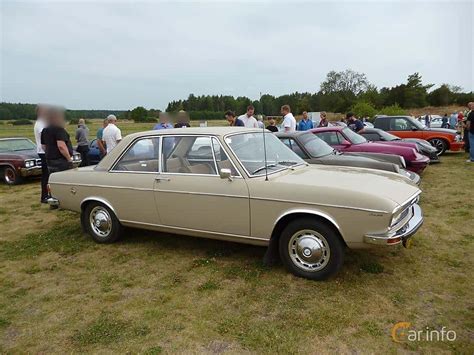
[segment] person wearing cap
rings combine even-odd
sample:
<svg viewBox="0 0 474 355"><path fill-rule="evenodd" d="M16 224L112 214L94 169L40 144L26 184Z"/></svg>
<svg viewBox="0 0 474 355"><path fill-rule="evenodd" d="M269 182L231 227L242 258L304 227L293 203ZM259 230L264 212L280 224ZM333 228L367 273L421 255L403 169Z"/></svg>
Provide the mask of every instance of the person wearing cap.
<svg viewBox="0 0 474 355"><path fill-rule="evenodd" d="M225 118L229 123L230 126L239 126L244 127L244 123L238 118L236 118L236 116L234 112L229 110L225 112Z"/></svg>
<svg viewBox="0 0 474 355"><path fill-rule="evenodd" d="M78 127L75 134L76 141L78 145L76 150L81 154L81 162L80 166L86 166L90 165L88 153L89 153L89 142L88 138L89 130L85 124L85 120L81 118L78 122Z"/></svg>
<svg viewBox="0 0 474 355"><path fill-rule="evenodd" d="M303 115L302 119L298 124L298 131L306 131L310 129L314 128L313 121L309 119L307 111L303 111L302 115Z"/></svg>
<svg viewBox="0 0 474 355"><path fill-rule="evenodd" d="M352 112L348 112L346 116L347 122L348 127L355 132L358 132L364 129L364 124L359 120L358 120Z"/></svg>
<svg viewBox="0 0 474 355"><path fill-rule="evenodd" d="M239 116L238 119L242 121L243 122L245 127L250 128L259 128L258 122L257 121L253 115L255 110L254 106L253 105L249 105L245 114Z"/></svg>
<svg viewBox="0 0 474 355"><path fill-rule="evenodd" d="M281 111L280 111L283 116L283 121L282 125L285 132L292 132L296 131L296 120L291 112L291 109L289 105L284 105L281 107Z"/></svg>
<svg viewBox="0 0 474 355"><path fill-rule="evenodd" d="M173 126L170 122L169 119L169 115L166 113L161 112L159 115L159 123L156 124L153 128L153 130L169 129L173 128Z"/></svg>
<svg viewBox="0 0 474 355"><path fill-rule="evenodd" d="M121 131L116 125L117 119L115 115L109 115L107 118L108 123L107 127L104 128L102 141L105 143L107 154L109 154L117 145L122 139Z"/></svg>

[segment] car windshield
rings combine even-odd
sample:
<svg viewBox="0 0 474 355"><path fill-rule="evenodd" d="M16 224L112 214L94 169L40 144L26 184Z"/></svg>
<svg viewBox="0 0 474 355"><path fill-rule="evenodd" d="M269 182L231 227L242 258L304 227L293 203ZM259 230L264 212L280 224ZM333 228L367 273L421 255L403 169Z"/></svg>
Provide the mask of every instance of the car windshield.
<svg viewBox="0 0 474 355"><path fill-rule="evenodd" d="M356 144L367 143L367 140L362 136L351 130L350 128L346 127L342 130L343 133L348 139L352 144Z"/></svg>
<svg viewBox="0 0 474 355"><path fill-rule="evenodd" d="M389 141L400 140L400 138L394 135L382 130L377 130L377 132L384 141Z"/></svg>
<svg viewBox="0 0 474 355"><path fill-rule="evenodd" d="M31 150L36 149L36 147L34 143L28 139L9 139L5 140L0 140L0 152L17 151L27 150Z"/></svg>
<svg viewBox="0 0 474 355"><path fill-rule="evenodd" d="M424 129L423 123L422 125L418 120L417 120L411 117L406 117L406 118L411 124L419 129Z"/></svg>
<svg viewBox="0 0 474 355"><path fill-rule="evenodd" d="M276 136L269 132L265 134L265 138L267 165L265 165L264 137L262 133L251 132L227 136L225 141L235 154L244 167L250 175L257 176L265 175L265 167L268 169L268 174L284 169L305 163L303 160L291 150L286 147Z"/></svg>
<svg viewBox="0 0 474 355"><path fill-rule="evenodd" d="M332 154L336 151L329 145L324 141L315 135L311 133L307 133L300 136L300 141L304 146L308 153L313 157L317 158Z"/></svg>

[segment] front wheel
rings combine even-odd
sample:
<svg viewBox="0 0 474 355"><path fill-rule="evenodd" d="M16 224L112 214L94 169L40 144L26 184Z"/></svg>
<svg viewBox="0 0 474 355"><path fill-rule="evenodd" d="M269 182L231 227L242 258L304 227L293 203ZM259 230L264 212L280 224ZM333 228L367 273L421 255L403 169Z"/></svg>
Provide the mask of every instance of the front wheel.
<svg viewBox="0 0 474 355"><path fill-rule="evenodd" d="M337 272L342 267L344 256L344 244L339 235L332 226L327 223L316 219L306 218L302 218L289 223L280 236L279 247L280 257L286 268L296 276L314 280L322 280L326 279Z"/></svg>
<svg viewBox="0 0 474 355"><path fill-rule="evenodd" d="M436 148L437 152L437 155L440 156L446 152L448 146L445 140L438 138L432 138L434 139L430 139L429 142L432 146Z"/></svg>
<svg viewBox="0 0 474 355"><path fill-rule="evenodd" d="M8 166L3 169L3 178L6 184L10 185L14 185L18 184L22 182L22 178L13 167Z"/></svg>
<svg viewBox="0 0 474 355"><path fill-rule="evenodd" d="M91 202L85 207L84 214L81 219L83 224L84 229L88 232L97 243L112 243L118 240L121 236L123 228L113 211L108 207L98 202Z"/></svg>

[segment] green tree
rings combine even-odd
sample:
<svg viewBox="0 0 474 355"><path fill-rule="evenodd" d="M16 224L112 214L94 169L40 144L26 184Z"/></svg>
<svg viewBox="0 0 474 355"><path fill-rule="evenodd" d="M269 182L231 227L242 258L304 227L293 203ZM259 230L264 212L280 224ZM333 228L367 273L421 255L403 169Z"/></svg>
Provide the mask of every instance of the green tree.
<svg viewBox="0 0 474 355"><path fill-rule="evenodd" d="M397 104L393 104L395 105L387 106L381 109L379 113L383 115L393 116L400 115L406 115L407 113L406 111Z"/></svg>
<svg viewBox="0 0 474 355"><path fill-rule="evenodd" d="M370 103L362 101L358 101L357 103L352 106L351 111L358 117L367 117L371 118L375 116L377 112L375 108Z"/></svg>
<svg viewBox="0 0 474 355"><path fill-rule="evenodd" d="M148 115L148 111L143 107L141 106L139 106L135 108L130 112L130 118L136 122L145 122L149 121Z"/></svg>

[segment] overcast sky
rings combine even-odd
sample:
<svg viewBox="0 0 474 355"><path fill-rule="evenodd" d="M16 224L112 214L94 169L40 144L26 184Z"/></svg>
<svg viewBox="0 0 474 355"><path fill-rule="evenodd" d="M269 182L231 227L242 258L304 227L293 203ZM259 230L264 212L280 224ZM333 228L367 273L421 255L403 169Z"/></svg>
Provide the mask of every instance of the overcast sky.
<svg viewBox="0 0 474 355"><path fill-rule="evenodd" d="M258 99L259 92L280 95L297 91L317 92L328 71L350 68L366 74L369 80L379 87L395 85L405 81L409 74L420 72L425 83L460 85L465 90L474 90L473 61L474 1L426 2L405 1L391 2L353 2L343 1L321 2L193 2L59 1L36 1L22 2L1 0L1 76L0 101L59 104L76 109L130 109L137 106L165 109L170 100L187 98L188 94L225 94Z"/></svg>

